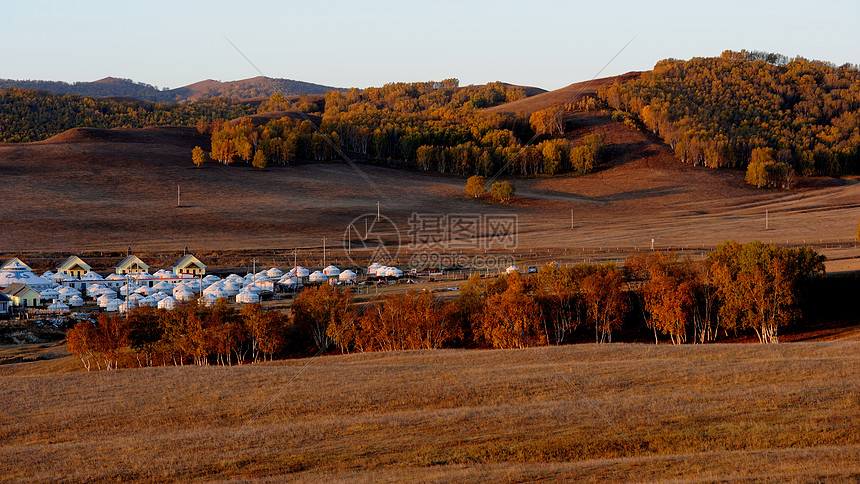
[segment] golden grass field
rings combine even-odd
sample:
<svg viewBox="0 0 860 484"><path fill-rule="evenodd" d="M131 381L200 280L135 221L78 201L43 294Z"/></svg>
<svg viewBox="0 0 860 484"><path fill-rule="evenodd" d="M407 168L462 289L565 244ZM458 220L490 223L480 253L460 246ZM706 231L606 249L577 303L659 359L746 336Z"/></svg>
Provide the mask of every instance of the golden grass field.
<svg viewBox="0 0 860 484"><path fill-rule="evenodd" d="M5 403L0 419L0 475L4 481L212 481L391 482L400 481L521 482L538 480L625 481L705 481L776 482L854 481L860 479L860 339L856 333L846 340L775 345L579 345L520 350L447 350L357 354L232 367L169 367L83 373L70 358L0 366L0 399Z"/></svg>

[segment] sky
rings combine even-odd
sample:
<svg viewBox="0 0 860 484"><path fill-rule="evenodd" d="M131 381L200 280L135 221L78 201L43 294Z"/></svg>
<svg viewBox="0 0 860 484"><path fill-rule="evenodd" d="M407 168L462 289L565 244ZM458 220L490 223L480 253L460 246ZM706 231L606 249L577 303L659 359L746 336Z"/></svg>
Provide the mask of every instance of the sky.
<svg viewBox="0 0 860 484"><path fill-rule="evenodd" d="M625 0L557 1L360 1L163 1L88 1L0 0L0 78L89 81L109 76L127 78L165 88L175 88L206 79L229 81L263 75L342 87L369 87L397 81L423 81L459 78L461 85L501 81L553 89L584 80L651 68L660 59L718 56L723 50L759 50L834 62L860 64L860 1L830 1L629 1ZM249 61L233 48L227 39L235 44Z"/></svg>

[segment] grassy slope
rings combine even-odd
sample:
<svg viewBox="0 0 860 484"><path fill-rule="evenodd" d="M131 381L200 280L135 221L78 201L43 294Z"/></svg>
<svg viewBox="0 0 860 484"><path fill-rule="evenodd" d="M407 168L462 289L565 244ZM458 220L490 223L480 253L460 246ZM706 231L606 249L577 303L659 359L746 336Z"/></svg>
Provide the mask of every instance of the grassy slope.
<svg viewBox="0 0 860 484"><path fill-rule="evenodd" d="M0 416L0 475L16 480L134 480L267 478L289 474L297 480L401 481L415 478L471 481L555 479L607 480L711 479L719 478L770 481L860 478L860 430L855 423L860 408L860 341L777 345L711 345L707 346L591 345L509 351L429 351L362 354L229 368L174 367L87 373L39 374L41 362L0 368L0 397L6 409Z"/></svg>

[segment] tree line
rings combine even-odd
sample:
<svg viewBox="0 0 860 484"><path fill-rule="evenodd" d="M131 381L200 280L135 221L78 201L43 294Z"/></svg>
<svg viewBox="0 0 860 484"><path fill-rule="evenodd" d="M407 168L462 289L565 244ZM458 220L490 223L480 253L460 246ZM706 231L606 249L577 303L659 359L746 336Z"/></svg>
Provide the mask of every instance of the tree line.
<svg viewBox="0 0 860 484"><path fill-rule="evenodd" d="M234 104L222 99L211 99L193 104L157 103L141 101L93 98L74 95L55 95L41 91L12 88L0 90L0 142L30 142L43 140L74 127L113 128L140 128L150 126L193 126L201 119L209 121L221 118L232 118L253 114L257 108L249 104Z"/></svg>
<svg viewBox="0 0 860 484"><path fill-rule="evenodd" d="M643 73L639 79L600 87L598 96L616 111L613 117L642 125L662 138L683 162L715 168L749 168L748 181L757 186L789 187L794 181L795 172L805 175L837 175L857 173L860 169L860 72L855 64L838 66L829 63L760 52L726 51L718 58L694 58L688 61L669 59L658 62L652 71Z"/></svg>
<svg viewBox="0 0 860 484"><path fill-rule="evenodd" d="M493 83L482 86L460 87L456 78L439 82L397 83L362 90L332 91L326 94L322 116L316 126L312 121L286 117L255 127L249 120L217 121L209 127L212 138L211 158L223 164L242 162L262 167L269 163L287 164L296 159L321 161L337 157L341 148L377 161L396 161L412 169L468 176L488 176L498 173L517 175L557 174L566 172L587 173L604 158L603 139L597 134L588 135L576 146L565 138L561 118L563 110L552 108L537 112L528 118L486 112L483 108L525 97L522 88ZM276 95L265 104L265 109L297 108ZM301 111L313 112L313 104L307 102L298 106Z"/></svg>
<svg viewBox="0 0 860 484"><path fill-rule="evenodd" d="M630 256L621 269L612 264L581 264L570 267L546 264L533 274L513 273L485 279L476 274L464 283L457 298L441 298L427 291L385 295L366 303L356 303L351 292L326 285L305 288L292 303L291 314L278 310L265 310L258 304L247 305L238 310L221 301L212 307L192 302L171 310L139 308L130 312L128 317L100 315L97 322L82 321L67 332L68 349L88 367L113 368L124 365L215 364L239 364L283 356L304 356L337 348L344 352L450 348L519 348L589 341L608 343L619 338L634 342L651 333L655 343L665 340L674 344L711 342L741 334L755 334L761 343L778 343L780 328L801 320L804 297L814 279L824 273L824 257L809 248L788 249L756 242L743 245L726 241L699 263L661 252Z"/></svg>

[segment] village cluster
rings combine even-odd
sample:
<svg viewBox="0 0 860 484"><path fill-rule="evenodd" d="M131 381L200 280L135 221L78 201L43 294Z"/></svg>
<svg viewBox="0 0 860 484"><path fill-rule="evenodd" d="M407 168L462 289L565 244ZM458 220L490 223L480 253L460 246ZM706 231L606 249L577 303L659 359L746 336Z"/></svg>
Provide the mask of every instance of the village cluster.
<svg viewBox="0 0 860 484"><path fill-rule="evenodd" d="M19 258L12 258L0 266L0 315L19 314L29 310L42 311L58 314L67 313L85 305L96 305L108 312L124 312L143 305L172 310L178 303L191 301L198 298L202 304L213 305L220 299L239 304L259 303L262 297L281 292L295 291L306 285L333 284L356 284L359 275L353 270L342 270L332 265L313 272L298 265L285 272L275 267L243 276L231 274L224 278L206 272L206 265L193 255L188 254L179 259L169 270L163 269L150 273L150 266L135 255L129 255L113 267L113 272L105 276L93 271L91 266L77 256L71 256L58 266L55 272L49 271L39 275ZM367 267L366 279L396 280L403 276L403 271L395 267L374 263Z"/></svg>

